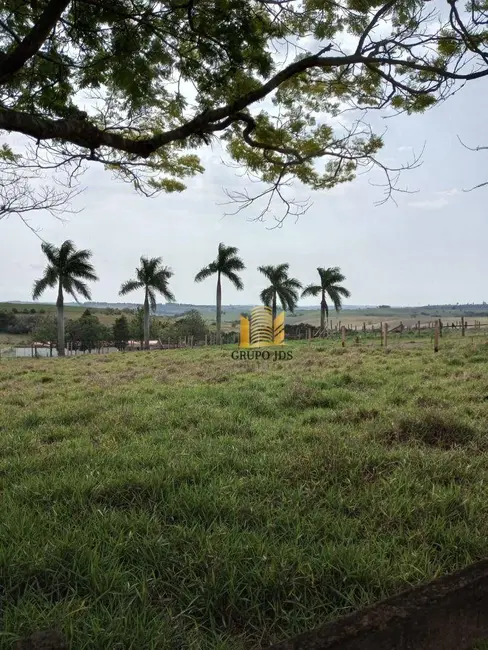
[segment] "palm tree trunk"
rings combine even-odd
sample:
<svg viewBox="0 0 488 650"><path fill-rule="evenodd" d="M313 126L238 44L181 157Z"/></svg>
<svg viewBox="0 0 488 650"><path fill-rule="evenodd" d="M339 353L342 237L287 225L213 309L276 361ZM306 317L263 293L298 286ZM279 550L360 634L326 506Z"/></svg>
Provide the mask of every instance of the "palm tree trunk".
<svg viewBox="0 0 488 650"><path fill-rule="evenodd" d="M321 337L324 337L325 323L326 309L326 305L325 296L323 292L322 291L321 310L321 326L320 324L321 332Z"/></svg>
<svg viewBox="0 0 488 650"><path fill-rule="evenodd" d="M65 340L64 317L64 302L62 286L62 280L60 277L58 288L58 295L56 304L57 310L57 351L59 357L65 356Z"/></svg>
<svg viewBox="0 0 488 650"><path fill-rule="evenodd" d="M218 276L216 296L216 344L219 345L221 344L221 281L220 270Z"/></svg>
<svg viewBox="0 0 488 650"><path fill-rule="evenodd" d="M149 350L149 345L150 325L150 321L149 304L147 286L146 288L144 306L144 346L146 350Z"/></svg>
<svg viewBox="0 0 488 650"><path fill-rule="evenodd" d="M276 291L273 292L272 311L272 326L274 329L274 322L276 318L277 308Z"/></svg>

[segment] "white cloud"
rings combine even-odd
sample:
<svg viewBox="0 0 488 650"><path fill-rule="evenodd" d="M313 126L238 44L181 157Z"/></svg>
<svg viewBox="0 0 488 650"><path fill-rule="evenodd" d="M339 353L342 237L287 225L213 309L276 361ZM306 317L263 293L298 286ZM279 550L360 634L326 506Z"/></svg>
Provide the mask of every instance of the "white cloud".
<svg viewBox="0 0 488 650"><path fill-rule="evenodd" d="M408 206L420 209L429 210L437 210L449 204L448 200L444 198L439 198L437 199L426 200L422 201L410 202L409 201Z"/></svg>
<svg viewBox="0 0 488 650"><path fill-rule="evenodd" d="M435 194L439 196L454 196L460 194L460 192L457 188L453 188L448 190L436 191Z"/></svg>

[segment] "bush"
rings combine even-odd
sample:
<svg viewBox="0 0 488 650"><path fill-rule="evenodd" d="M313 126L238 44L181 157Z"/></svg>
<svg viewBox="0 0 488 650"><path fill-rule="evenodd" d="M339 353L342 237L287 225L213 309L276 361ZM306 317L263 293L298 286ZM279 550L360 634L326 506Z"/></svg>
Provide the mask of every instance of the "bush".
<svg viewBox="0 0 488 650"><path fill-rule="evenodd" d="M10 314L11 319L3 330L10 334L31 334L37 324L38 318L36 315L32 315L28 313L26 315L22 314L14 315L15 314Z"/></svg>
<svg viewBox="0 0 488 650"><path fill-rule="evenodd" d="M57 341L57 319L55 313L44 315L39 317L32 333L34 340L42 343L55 342Z"/></svg>
<svg viewBox="0 0 488 650"><path fill-rule="evenodd" d="M113 338L112 329L100 323L99 319L87 309L82 315L79 320L74 321L72 320L68 321L66 329L67 335L67 339L71 341L74 348L82 351L86 350L90 351L99 348L104 344L112 342Z"/></svg>
<svg viewBox="0 0 488 650"><path fill-rule="evenodd" d="M126 317L123 315L117 318L113 326L113 340L115 345L119 350L123 350L126 348L130 335L129 324Z"/></svg>

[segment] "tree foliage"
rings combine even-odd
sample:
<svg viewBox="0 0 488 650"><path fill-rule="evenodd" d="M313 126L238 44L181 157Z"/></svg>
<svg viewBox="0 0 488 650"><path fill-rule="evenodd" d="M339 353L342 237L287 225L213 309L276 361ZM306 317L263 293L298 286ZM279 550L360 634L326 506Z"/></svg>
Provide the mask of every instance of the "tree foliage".
<svg viewBox="0 0 488 650"><path fill-rule="evenodd" d="M276 316L276 303L278 299L282 306L283 310L293 312L298 301L299 291L302 287L301 283L295 278L290 278L288 274L289 264L284 263L275 266L271 265L260 266L258 269L270 283L260 294L260 298L264 305L269 306L273 308L273 317Z"/></svg>
<svg viewBox="0 0 488 650"><path fill-rule="evenodd" d="M130 338L136 341L144 341L144 307L138 307L133 313L133 315L129 322L129 330ZM160 326L159 321L155 319L151 319L149 325L149 338L152 340L159 338L160 334Z"/></svg>
<svg viewBox="0 0 488 650"><path fill-rule="evenodd" d="M244 286L242 281L238 274L241 271L246 269L243 261L238 255L239 249L219 242L217 258L212 262L197 273L195 277L195 282L200 282L215 274L222 275L231 281L231 282L237 290L242 290Z"/></svg>
<svg viewBox="0 0 488 650"><path fill-rule="evenodd" d="M344 282L346 278L338 267L330 267L328 268L318 267L317 270L319 276L320 284L310 284L304 289L301 295L302 298L312 296L321 296L322 300L321 306L325 311L326 317L328 318L329 313L326 295L329 296L334 305L336 312L341 311L343 298L351 297L348 289L338 283Z"/></svg>
<svg viewBox="0 0 488 650"><path fill-rule="evenodd" d="M91 300L91 292L85 281L98 281L93 265L88 261L93 254L88 250L77 250L71 240L66 240L59 248L49 243L44 242L41 247L48 261L42 277L34 283L33 292L33 299L37 300L48 287L53 288L58 287L61 295L63 291L69 294L78 302L78 293L87 300Z"/></svg>
<svg viewBox="0 0 488 650"><path fill-rule="evenodd" d="M136 268L136 279L127 281L122 284L119 294L122 296L135 290L143 288L145 292L146 299L150 304L152 311L156 311L156 293L160 293L167 301L171 302L175 300L174 294L169 290L169 281L173 274L172 270L166 266L162 266L162 258L147 258L143 256L140 259L140 267Z"/></svg>
<svg viewBox="0 0 488 650"><path fill-rule="evenodd" d="M51 343L51 344L57 340L57 323L56 314L52 312L38 316L32 334L33 339L37 342L46 343Z"/></svg>
<svg viewBox="0 0 488 650"><path fill-rule="evenodd" d="M201 313L197 309L192 309L176 320L172 325L173 336L176 338L192 336L197 341L203 340L208 332L207 325Z"/></svg>
<svg viewBox="0 0 488 650"><path fill-rule="evenodd" d="M314 189L325 189L352 179L359 169L377 164L385 171L390 189L392 181L387 169L376 157L383 141L361 118L342 128L336 118L344 108L392 108L398 111L416 112L425 110L457 89L460 83L488 75L488 15L485 2L469 1L466 10L453 0L440 0L436 5L422 0L217 0L38 0L30 2L3 0L0 9L0 130L26 135L32 143L26 158L11 160L12 168L64 168L71 179L85 162L96 161L146 194L162 191L182 191L185 179L203 170L195 150L219 137L230 159L250 175L267 184L255 194L232 195L245 206L260 196L266 211L275 197L284 199L287 213L292 206L285 190L286 183L294 177Z"/></svg>
<svg viewBox="0 0 488 650"><path fill-rule="evenodd" d="M68 320L67 327L68 340L70 340L74 349L91 352L92 350L97 349L111 342L114 337L110 328L101 323L97 316L91 313L90 309L86 309L78 320Z"/></svg>
<svg viewBox="0 0 488 650"><path fill-rule="evenodd" d="M116 319L113 326L113 337L114 345L120 350L124 350L126 347L130 337L129 323L125 315L122 315Z"/></svg>

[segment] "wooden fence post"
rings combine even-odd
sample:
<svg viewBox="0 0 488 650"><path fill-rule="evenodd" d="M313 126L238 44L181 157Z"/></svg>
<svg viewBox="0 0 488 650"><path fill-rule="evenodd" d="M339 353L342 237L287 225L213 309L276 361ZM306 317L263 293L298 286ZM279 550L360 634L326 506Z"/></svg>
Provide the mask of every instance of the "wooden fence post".
<svg viewBox="0 0 488 650"><path fill-rule="evenodd" d="M345 347L346 329L345 326L342 326L341 328L342 346L343 347Z"/></svg>
<svg viewBox="0 0 488 650"><path fill-rule="evenodd" d="M419 337L420 335L420 319L417 323L418 335Z"/></svg>
<svg viewBox="0 0 488 650"><path fill-rule="evenodd" d="M384 323L383 328L383 345L386 351L387 348L388 338L388 324L386 323Z"/></svg>
<svg viewBox="0 0 488 650"><path fill-rule="evenodd" d="M363 322L363 333L366 333L366 322Z"/></svg>
<svg viewBox="0 0 488 650"><path fill-rule="evenodd" d="M465 336L465 320L463 315L461 318L461 322L462 336Z"/></svg>
<svg viewBox="0 0 488 650"><path fill-rule="evenodd" d="M435 326L434 337L434 352L438 352L439 346L439 342L440 324L440 320L439 318L436 322Z"/></svg>

